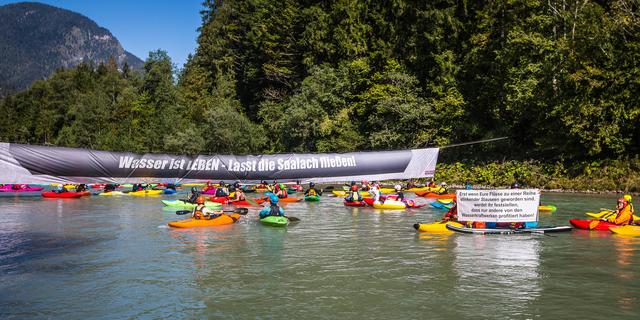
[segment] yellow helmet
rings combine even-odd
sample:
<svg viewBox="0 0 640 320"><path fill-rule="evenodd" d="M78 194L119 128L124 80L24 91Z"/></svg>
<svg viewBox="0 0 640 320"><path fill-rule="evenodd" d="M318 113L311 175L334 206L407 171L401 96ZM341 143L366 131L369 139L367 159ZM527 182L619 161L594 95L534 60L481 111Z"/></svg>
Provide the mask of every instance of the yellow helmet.
<svg viewBox="0 0 640 320"><path fill-rule="evenodd" d="M632 200L632 196L628 194L626 194L622 197L628 202L631 202Z"/></svg>

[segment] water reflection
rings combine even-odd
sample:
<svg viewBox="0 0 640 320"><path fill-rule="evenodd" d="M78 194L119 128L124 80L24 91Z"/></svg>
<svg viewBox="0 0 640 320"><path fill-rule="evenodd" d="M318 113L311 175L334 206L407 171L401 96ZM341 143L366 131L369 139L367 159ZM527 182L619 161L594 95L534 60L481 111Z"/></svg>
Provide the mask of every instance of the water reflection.
<svg viewBox="0 0 640 320"><path fill-rule="evenodd" d="M482 314L496 314L495 301L501 301L505 302L500 307L500 312L509 315L526 315L528 307L527 303L534 301L541 293L539 268L540 264L540 239L536 236L481 236L455 235L454 261L453 266L457 274L459 284L456 291L457 300L470 307Z"/></svg>
<svg viewBox="0 0 640 320"><path fill-rule="evenodd" d="M637 253L640 242L640 238L636 237L630 237L613 235L612 237L616 263L614 275L616 277L623 283L627 283L638 278L638 266L633 266L634 258L637 254ZM638 290L628 290L631 288L619 288L621 289L615 290L617 306L622 310L632 311L634 307L638 302Z"/></svg>

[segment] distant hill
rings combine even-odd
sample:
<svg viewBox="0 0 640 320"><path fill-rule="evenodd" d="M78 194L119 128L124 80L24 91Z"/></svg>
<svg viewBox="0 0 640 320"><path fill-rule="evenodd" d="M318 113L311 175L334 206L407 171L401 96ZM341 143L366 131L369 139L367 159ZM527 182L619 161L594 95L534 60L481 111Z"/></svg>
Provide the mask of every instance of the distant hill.
<svg viewBox="0 0 640 320"><path fill-rule="evenodd" d="M125 50L116 38L106 29L99 26L92 20L80 14L40 3L24 2L0 6L0 97L27 88L33 81L45 78L52 74L56 69L73 67L84 61L105 62L112 56L121 67L126 63L132 68L137 69L142 68L143 61Z"/></svg>

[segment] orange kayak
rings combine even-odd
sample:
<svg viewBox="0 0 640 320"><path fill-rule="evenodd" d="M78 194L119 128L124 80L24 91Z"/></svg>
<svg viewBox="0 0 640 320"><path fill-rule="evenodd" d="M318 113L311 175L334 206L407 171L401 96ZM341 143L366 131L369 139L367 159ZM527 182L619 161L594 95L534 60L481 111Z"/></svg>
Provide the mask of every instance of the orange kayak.
<svg viewBox="0 0 640 320"><path fill-rule="evenodd" d="M423 197L432 198L437 198L442 199L444 198L453 199L457 198L455 194L438 194L427 191L418 191L420 192L415 192L416 195Z"/></svg>
<svg viewBox="0 0 640 320"><path fill-rule="evenodd" d="M282 203L299 202L303 200L303 198L287 197L289 198L279 198L279 202ZM254 199L256 203L260 204L269 200L265 199L262 199L256 198Z"/></svg>
<svg viewBox="0 0 640 320"><path fill-rule="evenodd" d="M193 218L177 221L173 221L168 223L169 227L180 228L205 227L225 225L232 224L240 219L240 214L223 214L215 218L207 220L205 219L193 219Z"/></svg>

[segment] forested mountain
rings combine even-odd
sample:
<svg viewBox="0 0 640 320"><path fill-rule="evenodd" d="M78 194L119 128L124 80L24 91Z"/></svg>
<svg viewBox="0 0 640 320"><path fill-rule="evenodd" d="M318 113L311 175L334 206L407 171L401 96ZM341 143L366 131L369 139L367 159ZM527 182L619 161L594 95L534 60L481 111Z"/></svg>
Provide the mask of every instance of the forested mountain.
<svg viewBox="0 0 640 320"><path fill-rule="evenodd" d="M83 62L107 62L110 57L114 58L118 65L122 66L126 63L132 68L141 68L143 63L140 59L125 50L115 37L106 29L98 26L95 22L77 13L43 4L24 2L0 6L0 51L2 55L0 62L0 96L27 88L34 80L48 78L56 69L74 67Z"/></svg>
<svg viewBox="0 0 640 320"><path fill-rule="evenodd" d="M162 52L153 52L145 66L146 73L118 72L113 65L85 66L59 72L47 81L37 82L32 89L9 97L0 103L0 111L11 115L0 120L3 130L0 140L134 151L201 152L213 153L310 152L413 148L508 136L507 142L465 149L474 152L463 156L490 159L536 159L544 161L637 157L640 146L640 13L637 1L559 1L453 1L375 1L205 0L197 51L188 61L174 85L170 59Z"/></svg>

